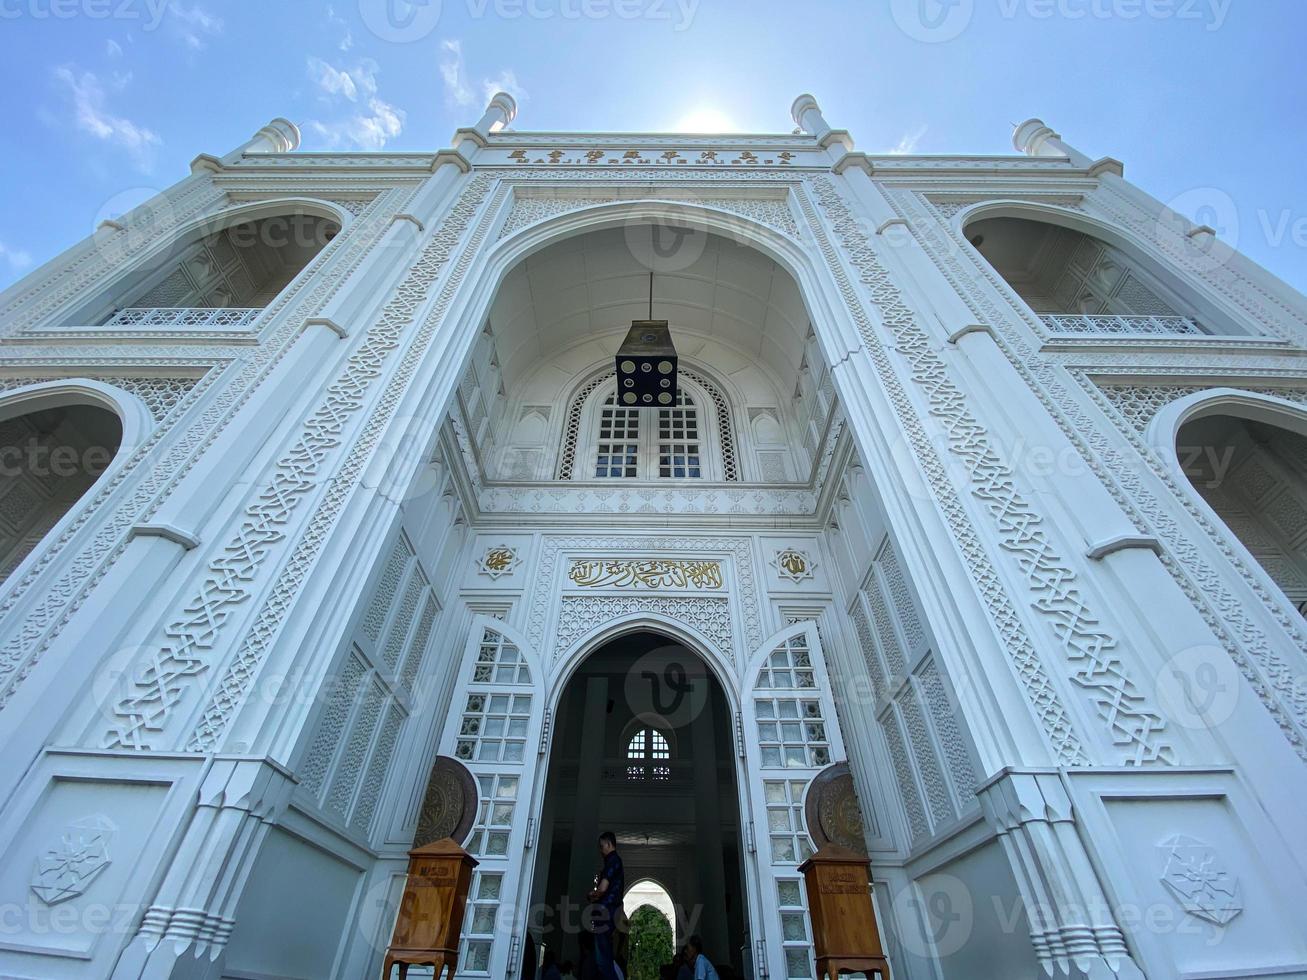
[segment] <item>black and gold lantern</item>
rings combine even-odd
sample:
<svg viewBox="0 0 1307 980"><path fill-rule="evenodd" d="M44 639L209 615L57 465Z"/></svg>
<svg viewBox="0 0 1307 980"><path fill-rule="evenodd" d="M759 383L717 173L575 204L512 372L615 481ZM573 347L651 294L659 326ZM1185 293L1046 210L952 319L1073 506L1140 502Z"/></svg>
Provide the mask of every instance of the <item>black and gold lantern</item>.
<svg viewBox="0 0 1307 980"><path fill-rule="evenodd" d="M650 319L634 320L615 357L618 404L631 407L649 408L667 407L675 404L677 388L677 354L671 338L668 321L652 319L652 273L650 279Z"/></svg>

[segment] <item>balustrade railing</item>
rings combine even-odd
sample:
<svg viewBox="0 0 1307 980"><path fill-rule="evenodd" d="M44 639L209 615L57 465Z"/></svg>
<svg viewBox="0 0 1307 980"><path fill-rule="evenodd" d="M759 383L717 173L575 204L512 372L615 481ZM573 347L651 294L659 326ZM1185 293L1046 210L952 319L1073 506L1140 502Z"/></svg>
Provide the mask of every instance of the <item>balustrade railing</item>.
<svg viewBox="0 0 1307 980"><path fill-rule="evenodd" d="M1067 315L1041 314L1041 318L1052 333L1066 335L1176 336L1181 335L1206 336L1205 332L1191 318L1180 316L1117 315Z"/></svg>
<svg viewBox="0 0 1307 980"><path fill-rule="evenodd" d="M141 326L160 327L221 327L225 328L245 326L255 321L263 312L263 308L237 308L233 307L203 308L176 307L172 308L127 308L119 311L102 326L109 327L137 327Z"/></svg>

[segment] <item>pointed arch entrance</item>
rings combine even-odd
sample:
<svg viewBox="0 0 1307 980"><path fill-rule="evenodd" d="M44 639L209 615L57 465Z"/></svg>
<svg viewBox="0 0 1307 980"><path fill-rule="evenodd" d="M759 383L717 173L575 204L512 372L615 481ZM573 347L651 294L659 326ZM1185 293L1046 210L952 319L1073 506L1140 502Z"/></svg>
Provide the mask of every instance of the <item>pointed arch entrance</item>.
<svg viewBox="0 0 1307 980"><path fill-rule="evenodd" d="M704 657L684 642L646 625L627 628L592 645L558 684L546 775L540 785L540 829L530 905L535 915L529 931L536 942L570 959L579 954L576 924L597 867L596 838L606 829L616 833L628 884L653 879L672 897L677 935L702 934L716 961L742 969L742 952L748 948L749 920L746 857L748 844L741 813L740 770L732 728L736 702Z"/></svg>

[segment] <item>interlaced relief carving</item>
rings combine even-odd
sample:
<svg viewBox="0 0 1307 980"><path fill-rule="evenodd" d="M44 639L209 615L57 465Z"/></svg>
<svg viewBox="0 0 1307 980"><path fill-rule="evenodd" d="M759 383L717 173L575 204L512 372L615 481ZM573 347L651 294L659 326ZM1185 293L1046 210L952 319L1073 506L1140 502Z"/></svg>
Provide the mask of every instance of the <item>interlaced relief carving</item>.
<svg viewBox="0 0 1307 980"><path fill-rule="evenodd" d="M180 614L164 631L168 639L132 677L129 694L113 706L118 722L104 734L104 746L147 750L183 698L190 680L210 668L208 657L234 607L248 598L252 582L284 536L288 522L320 482L322 468L340 444L340 434L351 416L362 409L367 393L405 333L490 186L487 178L471 180L439 231L430 239L366 336L330 385L291 449L278 462L271 478L248 509L236 534L209 563L209 574ZM188 748L203 752L215 743L226 719L252 679L253 670L281 620L312 557L301 548L295 552L238 653ZM366 432L355 444L341 471L333 481L319 513L339 508L370 448ZM312 521L302 541L310 540L315 554L330 527Z"/></svg>
<svg viewBox="0 0 1307 980"><path fill-rule="evenodd" d="M625 616L638 613L657 613L692 627L708 639L733 665L735 661L729 605L726 597L651 596L640 594L601 596L563 596L554 654L555 658L561 657L576 641L597 627Z"/></svg>
<svg viewBox="0 0 1307 980"><path fill-rule="evenodd" d="M406 334L411 338L398 366L350 448L348 455L295 547L274 588L244 638L186 747L191 751L208 751L215 745L231 714L244 696L310 568L314 565L335 521L420 364L487 230L488 216L483 216L461 251L435 302L415 333L411 329L416 314L470 225L494 182L487 176L476 176L466 186L385 307L367 339L351 359L306 427L300 443L306 447L319 435L327 438L321 449L324 456L339 441L334 434L344 415L362 408L362 395ZM288 476L298 469L306 474L317 471L318 461L305 459L298 446L282 461ZM320 433L313 430L318 421L324 426Z"/></svg>
<svg viewBox="0 0 1307 980"><path fill-rule="evenodd" d="M1076 575L1052 546L1037 514L1013 481L1010 468L999 458L984 429L971 413L964 395L948 375L944 362L872 249L866 235L828 178L821 176L809 179L819 203L830 217L860 279L884 317L885 326L894 337L900 355L908 361L912 377L931 405L932 414L947 422L949 451L965 464L973 494L983 503L1006 549L1013 553L1032 593L1031 607L1046 619L1075 670L1071 678L1087 694L1122 754L1121 761L1132 766L1175 762L1173 748L1161 736L1166 723L1132 681L1120 659L1112 653L1117 641L1097 624L1076 583ZM869 321L859 315L858 324L873 361L882 347ZM1030 677L1030 661L1039 659L1023 630L1015 655ZM1070 719L1059 719L1054 726L1044 725L1055 745L1064 742ZM854 294L849 297L850 309L861 309L861 300ZM1072 764L1083 764L1086 760L1077 745Z"/></svg>
<svg viewBox="0 0 1307 980"><path fill-rule="evenodd" d="M1220 573L1193 541L1192 528L1173 519L1174 501L1160 500L1142 477L1140 459L1199 523L1206 521L1146 444L1135 426L1083 372L1071 373L1081 390L1078 397L1067 385L1060 364L1037 355L1024 334L1010 325L1017 321L1030 327L1030 318L1020 306L1014 307L1005 284L980 256L964 248L956 234L929 219L909 198L891 197L891 204L913 221L913 229L941 272L978 318L996 328L996 344L1086 463L1142 534L1156 534L1167 547L1160 560L1225 649L1299 755L1307 762L1307 696L1296 669L1285 659L1282 640L1272 641L1246 608L1246 600L1235 597ZM1299 618L1284 609L1282 597L1271 595L1243 565L1222 534L1214 534L1218 546L1299 649L1307 653L1307 638ZM1123 454L1103 423L1103 417L1122 420L1117 426L1136 452ZM1137 218L1130 226L1148 241L1160 230ZM1195 371L1169 365L1164 374L1192 375ZM1086 411L1085 397L1104 414ZM1220 384L1227 384L1228 370L1222 368ZM1119 221L1117 210L1108 210L1105 215ZM1008 299L1000 307L994 295ZM1176 398L1190 392L1177 389Z"/></svg>
<svg viewBox="0 0 1307 980"><path fill-rule="evenodd" d="M121 553L132 526L149 519L206 448L211 445L292 346L307 315L318 310L334 296L384 231L384 222L362 222L322 250L309 265L306 275L277 299L266 314L271 334L248 356L239 359L228 374L213 369L189 391L175 412L209 395L187 428L174 430L158 427L100 490L79 505L76 519L54 540L45 541L21 579L7 581L5 598L0 603L0 624L39 580L41 593L15 624L8 624L0 649L0 709L55 639L76 608ZM59 578L46 582L42 576L62 550L94 518L100 521L95 533L59 571ZM378 198L367 213L400 207L412 192L405 187ZM101 507L111 499L116 505L107 516L98 515ZM330 262L332 275L317 275ZM105 358L105 362L125 363L121 357ZM138 475L137 468L147 460L151 464ZM117 492L132 480L128 494ZM103 348L105 354L119 349Z"/></svg>
<svg viewBox="0 0 1307 980"><path fill-rule="evenodd" d="M194 377L124 377L109 375L83 374L74 377L85 378L123 389L139 397L145 404L156 422L161 421L197 383L199 379ZM47 377L7 378L0 379L0 394L30 385L69 380L69 377Z"/></svg>
<svg viewBox="0 0 1307 980"><path fill-rule="evenodd" d="M972 520L955 494L942 494L937 498L985 603L1004 640L1027 695L1062 765L1085 765L1088 761L1071 721L1001 581L973 527ZM881 345L875 342L871 322L839 258L810 202L800 199L808 224L847 306L867 344L867 350L884 387L894 403L917 456L931 485L941 489L949 485L945 467L908 399ZM861 251L866 251L865 238L827 180L819 190L831 199L840 226L849 226L861 239Z"/></svg>

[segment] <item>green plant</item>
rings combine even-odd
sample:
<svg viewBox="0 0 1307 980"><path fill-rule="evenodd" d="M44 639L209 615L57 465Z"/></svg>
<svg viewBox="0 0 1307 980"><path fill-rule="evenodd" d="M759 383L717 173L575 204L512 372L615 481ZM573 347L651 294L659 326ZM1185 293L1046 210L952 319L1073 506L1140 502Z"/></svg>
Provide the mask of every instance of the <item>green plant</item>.
<svg viewBox="0 0 1307 980"><path fill-rule="evenodd" d="M642 905L629 917L628 950L628 980L660 980L660 967L672 960L673 956L674 939L671 927L664 914L651 905Z"/></svg>

